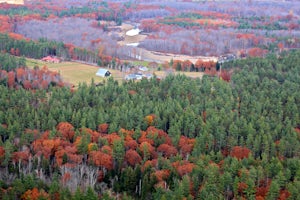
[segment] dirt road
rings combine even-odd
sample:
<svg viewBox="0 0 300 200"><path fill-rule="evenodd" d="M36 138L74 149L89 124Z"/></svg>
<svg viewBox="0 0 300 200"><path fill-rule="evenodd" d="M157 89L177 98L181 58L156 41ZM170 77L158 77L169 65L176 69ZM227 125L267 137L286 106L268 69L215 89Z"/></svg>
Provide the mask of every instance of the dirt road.
<svg viewBox="0 0 300 200"><path fill-rule="evenodd" d="M213 57L195 56L191 56L179 54L164 53L152 51L147 50L142 48L136 47L136 51L139 56L140 59L143 60L152 62L153 61L160 63L163 63L167 61L169 62L171 59L176 60L189 60L194 63L199 59L206 60L211 60L216 61L218 57ZM121 30L122 30L120 34L124 37L124 40L119 42L120 45L127 45L139 43L144 40L147 36L148 35L140 34L133 36L127 36L126 33L128 31L135 28L132 24L123 23L121 27L120 25Z"/></svg>

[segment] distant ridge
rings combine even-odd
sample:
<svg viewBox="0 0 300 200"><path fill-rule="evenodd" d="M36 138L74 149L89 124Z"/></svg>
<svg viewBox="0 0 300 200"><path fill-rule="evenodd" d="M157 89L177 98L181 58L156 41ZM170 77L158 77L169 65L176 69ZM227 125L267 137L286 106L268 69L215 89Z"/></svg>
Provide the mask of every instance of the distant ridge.
<svg viewBox="0 0 300 200"><path fill-rule="evenodd" d="M16 4L24 4L24 0L0 0L0 3Z"/></svg>

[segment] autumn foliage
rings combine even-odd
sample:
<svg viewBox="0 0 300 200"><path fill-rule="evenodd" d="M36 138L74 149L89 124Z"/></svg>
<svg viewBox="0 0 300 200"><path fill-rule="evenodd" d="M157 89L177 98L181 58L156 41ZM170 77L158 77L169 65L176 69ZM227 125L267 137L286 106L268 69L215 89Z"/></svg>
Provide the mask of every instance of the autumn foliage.
<svg viewBox="0 0 300 200"><path fill-rule="evenodd" d="M160 154L161 152L163 156L169 158L172 156L175 156L177 153L177 149L173 146L166 144L161 144L157 149L157 150Z"/></svg>
<svg viewBox="0 0 300 200"><path fill-rule="evenodd" d="M114 169L113 168L113 160L112 156L107 154L100 151L94 151L90 152L90 159L96 166L104 168L108 170Z"/></svg>
<svg viewBox="0 0 300 200"><path fill-rule="evenodd" d="M58 73L48 70L46 66L41 69L37 68L33 69L22 67L23 68L18 68L14 70L8 71L4 70L0 70L0 81L4 80L7 81L7 84L9 88L16 88L21 86L25 89L47 89L51 86L50 85L60 86L68 85L63 83L62 79Z"/></svg>
<svg viewBox="0 0 300 200"><path fill-rule="evenodd" d="M57 131L61 133L63 137L64 138L71 141L71 139L72 141L75 133L74 128L70 123L66 122L60 122L57 126L57 128L56 126Z"/></svg>
<svg viewBox="0 0 300 200"><path fill-rule="evenodd" d="M142 159L141 157L135 150L129 149L127 152L126 150L125 159L129 164L129 165L134 166L135 166L135 165L140 163Z"/></svg>
<svg viewBox="0 0 300 200"><path fill-rule="evenodd" d="M45 192L45 191L41 189L41 190L36 189L38 188L34 188L31 190L27 190L21 197L22 200L30 200L28 199L32 200L45 199L49 199L49 194Z"/></svg>
<svg viewBox="0 0 300 200"><path fill-rule="evenodd" d="M252 152L248 149L249 148L238 146L234 146L236 147L233 147L231 151L230 156L235 157L238 159L248 158L250 153Z"/></svg>
<svg viewBox="0 0 300 200"><path fill-rule="evenodd" d="M0 164L1 162L1 161L5 154L5 151L3 147L1 145L0 147Z"/></svg>

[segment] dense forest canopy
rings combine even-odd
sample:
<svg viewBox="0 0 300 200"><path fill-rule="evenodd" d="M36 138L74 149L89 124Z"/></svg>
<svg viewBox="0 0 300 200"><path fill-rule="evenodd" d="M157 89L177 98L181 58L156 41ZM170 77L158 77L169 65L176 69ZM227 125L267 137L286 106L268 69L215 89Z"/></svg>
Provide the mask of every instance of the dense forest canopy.
<svg viewBox="0 0 300 200"><path fill-rule="evenodd" d="M234 70L230 82L214 77L206 76L201 79L193 79L183 76L169 76L162 80L152 79L120 84L109 78L104 86L99 87L82 84L75 92L66 87L50 87L46 90L14 89L6 85L5 79L1 79L1 108L0 112L1 154L1 194L8 198L19 198L34 191L46 196L57 195L62 199L68 199L72 195L92 195L96 192L105 198L118 193L125 198L150 199L172 198L176 196L189 198L212 199L253 198L272 199L289 197L293 199L299 199L299 152L300 104L299 81L300 51L282 53L279 57L271 55L264 59L254 58L225 63L222 70ZM84 194L79 189L90 187ZM61 183L65 189L52 185Z"/></svg>

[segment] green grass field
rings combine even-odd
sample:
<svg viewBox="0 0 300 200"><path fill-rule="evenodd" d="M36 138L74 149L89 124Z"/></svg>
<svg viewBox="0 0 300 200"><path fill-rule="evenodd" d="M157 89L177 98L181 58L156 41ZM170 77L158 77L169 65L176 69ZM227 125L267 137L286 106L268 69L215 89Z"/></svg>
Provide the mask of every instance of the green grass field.
<svg viewBox="0 0 300 200"><path fill-rule="evenodd" d="M93 78L95 83L100 83L107 79L108 78L105 78L99 77L95 75L99 67L75 62L48 63L38 60L32 59L28 59L27 57L26 62L27 66L32 68L36 66L40 67L40 68L46 65L47 66L49 70L59 72L62 76L64 81L72 84L76 86L80 83L85 83L90 84ZM109 69L112 75L112 77L120 83L125 79L122 78L126 75L124 74L118 70ZM202 78L203 74L202 72L173 72L172 74L176 75L177 74L183 74L189 77L194 78ZM164 71L151 71L151 73L153 73L162 78L169 74ZM138 64L146 64L142 62Z"/></svg>
<svg viewBox="0 0 300 200"><path fill-rule="evenodd" d="M99 67L80 63L72 62L51 63L47 63L39 60L31 59L27 59L26 62L27 66L30 67L39 66L40 68L46 65L47 66L49 70L59 72L62 76L65 82L67 82L75 85L76 87L80 83L84 83L90 84L93 78L95 83L97 83L101 82L107 78L105 78L99 77L95 75ZM112 74L113 78L118 81L122 81L123 77L123 73L118 70L109 69L109 70Z"/></svg>

